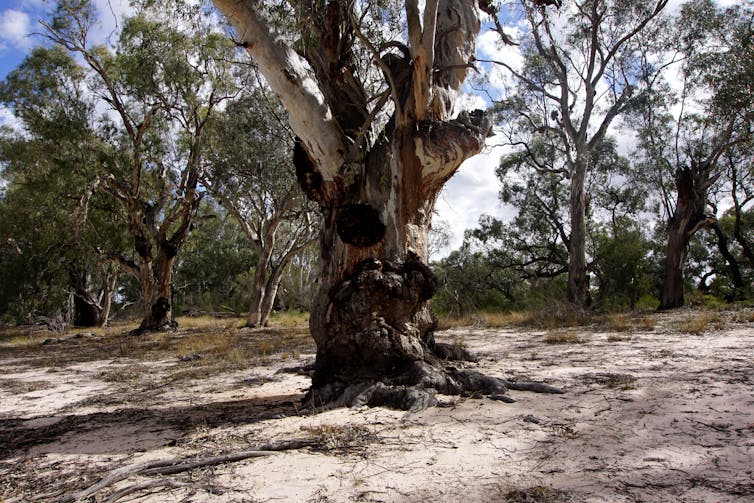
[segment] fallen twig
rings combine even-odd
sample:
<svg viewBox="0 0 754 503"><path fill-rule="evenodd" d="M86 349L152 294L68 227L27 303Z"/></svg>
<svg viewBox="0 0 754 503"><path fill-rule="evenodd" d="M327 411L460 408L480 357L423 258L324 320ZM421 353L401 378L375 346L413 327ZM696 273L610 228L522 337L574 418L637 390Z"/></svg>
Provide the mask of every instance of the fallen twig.
<svg viewBox="0 0 754 503"><path fill-rule="evenodd" d="M104 503L114 503L128 495L138 491L160 487L179 488L189 486L192 484L175 481L168 479L161 479L157 480L152 480L139 483L128 486L113 493L104 500Z"/></svg>
<svg viewBox="0 0 754 503"><path fill-rule="evenodd" d="M119 468L115 470L95 484L79 492L65 496L61 499L61 503L69 503L88 498L99 491L131 476L138 475L145 476L175 474L201 467L210 466L257 457L269 456L279 451L297 449L316 445L318 441L310 439L295 439L288 441L274 442L269 444L265 444L254 449L230 453L223 455L200 458L189 460L173 459L152 461L136 463Z"/></svg>

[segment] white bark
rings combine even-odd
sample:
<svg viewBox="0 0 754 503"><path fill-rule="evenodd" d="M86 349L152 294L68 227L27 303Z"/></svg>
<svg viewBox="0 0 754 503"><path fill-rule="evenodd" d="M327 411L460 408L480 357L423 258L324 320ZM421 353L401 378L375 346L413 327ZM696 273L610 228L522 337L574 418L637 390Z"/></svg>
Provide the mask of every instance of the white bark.
<svg viewBox="0 0 754 503"><path fill-rule="evenodd" d="M292 129L305 145L309 156L315 161L324 180L329 181L336 178L348 152L347 143L343 133L337 124L305 60L296 53L273 28L273 23L265 18L260 1L254 0L213 0L214 5L234 26L239 41L259 66L269 85L279 97L289 114L289 119Z"/></svg>

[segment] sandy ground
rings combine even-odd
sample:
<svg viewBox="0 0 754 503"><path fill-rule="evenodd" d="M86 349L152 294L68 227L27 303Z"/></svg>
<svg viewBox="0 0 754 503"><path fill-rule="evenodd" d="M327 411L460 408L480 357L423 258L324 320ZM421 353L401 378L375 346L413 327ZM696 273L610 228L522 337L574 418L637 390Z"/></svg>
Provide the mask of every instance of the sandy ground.
<svg viewBox="0 0 754 503"><path fill-rule="evenodd" d="M412 415L379 408L301 412L299 402L308 385L308 377L279 369L300 366L314 357L306 353L268 359L246 369L193 379L165 379L177 365L192 366L173 357L155 361L123 357L68 363L59 355L50 363L37 356L5 355L0 346L0 501L56 501L92 485L116 469L137 462L175 458L186 459L247 450L268 442L307 439L311 446L164 476L131 476L98 492L91 501L270 501L313 502L381 501L397 502L584 501L754 501L754 311L715 314L691 330L689 324L708 314L689 311L667 315L646 314L615 333L603 326L557 330L463 328L444 332L438 338L461 342L480 355L480 363L467 365L510 380L535 380L565 388L565 395L510 392L517 402L509 404L482 398L441 397L441 406Z"/></svg>

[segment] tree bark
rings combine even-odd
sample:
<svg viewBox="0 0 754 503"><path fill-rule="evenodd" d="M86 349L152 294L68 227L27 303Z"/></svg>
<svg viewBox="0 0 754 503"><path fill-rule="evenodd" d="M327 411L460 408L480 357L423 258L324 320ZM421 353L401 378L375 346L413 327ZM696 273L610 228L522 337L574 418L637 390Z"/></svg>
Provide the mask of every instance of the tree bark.
<svg viewBox="0 0 754 503"><path fill-rule="evenodd" d="M684 276L683 269L689 242L695 233L700 229L711 224L714 220L705 214L707 198L707 189L715 180L709 176L710 172L709 163L682 168L676 171L675 180L677 192L675 209L668 223L668 237L666 249L664 281L660 297L660 304L657 310L668 310L681 307L685 304L684 293Z"/></svg>
<svg viewBox="0 0 754 503"><path fill-rule="evenodd" d="M261 325L261 321L263 317L263 307L265 299L266 284L268 279L268 272L272 251L272 245L267 243L258 247L259 255L255 268L255 272L252 281L252 288L250 306L246 326L249 327L257 327Z"/></svg>

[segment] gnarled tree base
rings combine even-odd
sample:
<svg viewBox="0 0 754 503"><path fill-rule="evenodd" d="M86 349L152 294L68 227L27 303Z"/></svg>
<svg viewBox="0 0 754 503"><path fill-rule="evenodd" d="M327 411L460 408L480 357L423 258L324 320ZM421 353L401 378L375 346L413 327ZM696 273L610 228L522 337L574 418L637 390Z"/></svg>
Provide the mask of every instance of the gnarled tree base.
<svg viewBox="0 0 754 503"><path fill-rule="evenodd" d="M474 355L461 347L435 342L432 332L435 324L426 303L434 293L437 281L430 269L414 256L402 262L373 259L362 260L348 277L328 290L322 313L324 330L315 334L318 350L311 390L306 399L314 407L369 406L384 406L415 412L437 404L436 394L471 396L487 396L505 401L514 401L506 394L510 388L553 393L562 393L558 388L534 384L521 385L485 375L475 370L463 370L447 365L448 361L477 361Z"/></svg>
<svg viewBox="0 0 754 503"><path fill-rule="evenodd" d="M418 412L427 408L438 405L437 394L476 397L486 396L491 399L507 402L516 402L507 394L509 390L543 393L562 394L565 390L545 384L532 382L521 383L488 376L478 371L466 369L460 370L450 366L443 366L438 363L414 362L399 374L379 380L364 381L348 384L338 384L332 383L319 388L312 388L306 398L306 403L319 408L355 407L364 406L380 406L413 412Z"/></svg>

